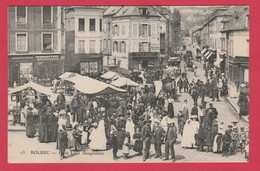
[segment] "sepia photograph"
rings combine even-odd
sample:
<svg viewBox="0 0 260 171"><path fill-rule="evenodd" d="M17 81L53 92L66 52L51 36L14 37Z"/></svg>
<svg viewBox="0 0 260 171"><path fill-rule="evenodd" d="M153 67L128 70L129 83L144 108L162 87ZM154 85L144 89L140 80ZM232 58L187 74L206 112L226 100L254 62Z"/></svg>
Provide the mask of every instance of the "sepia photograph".
<svg viewBox="0 0 260 171"><path fill-rule="evenodd" d="M8 72L8 163L202 163L249 163L249 157L249 5L228 5L224 6L8 6Z"/></svg>

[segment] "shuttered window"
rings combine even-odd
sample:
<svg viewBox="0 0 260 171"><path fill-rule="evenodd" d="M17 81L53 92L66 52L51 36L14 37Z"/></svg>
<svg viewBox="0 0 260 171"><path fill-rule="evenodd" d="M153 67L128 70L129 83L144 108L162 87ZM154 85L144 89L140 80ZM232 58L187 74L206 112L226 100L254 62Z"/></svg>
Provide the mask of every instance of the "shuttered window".
<svg viewBox="0 0 260 171"><path fill-rule="evenodd" d="M17 34L17 45L16 50L19 51L27 51L27 35L25 34Z"/></svg>
<svg viewBox="0 0 260 171"><path fill-rule="evenodd" d="M52 12L52 7L50 6L44 6L43 9L43 23L52 23L52 18L51 20Z"/></svg>
<svg viewBox="0 0 260 171"><path fill-rule="evenodd" d="M91 53L95 53L95 40L90 40L90 48L89 52Z"/></svg>
<svg viewBox="0 0 260 171"><path fill-rule="evenodd" d="M89 26L90 31L95 31L95 26L96 22L95 24L95 19L91 19L89 20L89 24L90 28Z"/></svg>
<svg viewBox="0 0 260 171"><path fill-rule="evenodd" d="M17 23L26 23L26 7L22 6L17 6L17 15L16 13L17 17L16 15L17 19Z"/></svg>
<svg viewBox="0 0 260 171"><path fill-rule="evenodd" d="M43 50L53 50L52 47L52 34L43 34Z"/></svg>
<svg viewBox="0 0 260 171"><path fill-rule="evenodd" d="M85 19L83 18L79 18L78 22L79 20L78 25L79 23L78 27L78 31L85 31Z"/></svg>

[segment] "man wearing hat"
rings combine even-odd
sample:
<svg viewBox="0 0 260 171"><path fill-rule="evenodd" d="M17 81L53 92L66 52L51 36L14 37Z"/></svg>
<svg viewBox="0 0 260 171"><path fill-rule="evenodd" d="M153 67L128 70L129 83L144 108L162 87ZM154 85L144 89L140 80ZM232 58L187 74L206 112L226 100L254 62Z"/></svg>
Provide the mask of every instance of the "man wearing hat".
<svg viewBox="0 0 260 171"><path fill-rule="evenodd" d="M172 162L175 162L175 158L174 143L176 142L177 136L177 129L173 121L174 120L170 120L168 123L168 128L166 133L165 142L165 156L164 160L169 160L169 149L171 152L172 158Z"/></svg>
<svg viewBox="0 0 260 171"><path fill-rule="evenodd" d="M160 122L157 118L154 122L153 135L155 142L154 140L154 145L156 154L155 158L159 158L158 157L162 158L161 146L163 138L164 137L166 132L165 131L160 125Z"/></svg>
<svg viewBox="0 0 260 171"><path fill-rule="evenodd" d="M151 125L151 120L145 120L144 123L145 124L142 128L141 133L143 144L143 161L147 161L145 160L149 158L149 153L151 142L151 134L152 136L151 128L150 123Z"/></svg>
<svg viewBox="0 0 260 171"><path fill-rule="evenodd" d="M231 136L231 145L230 149L231 147L230 153L231 155L234 154L236 149L237 143L239 140L238 128L237 127L233 127L233 129L230 136Z"/></svg>
<svg viewBox="0 0 260 171"><path fill-rule="evenodd" d="M210 109L212 111L215 118L217 118L218 113L216 109L217 108L214 108L212 103L210 103L209 106L208 110L207 108L205 112L207 113Z"/></svg>
<svg viewBox="0 0 260 171"><path fill-rule="evenodd" d="M117 123L116 127L118 131L118 148L121 150L123 146L123 144L125 133L126 123L125 119L124 114L122 114L122 113L118 115L119 119Z"/></svg>
<svg viewBox="0 0 260 171"><path fill-rule="evenodd" d="M248 137L246 132L244 131L244 127L241 127L240 130L239 138L240 142L241 154L244 150L246 145L246 141Z"/></svg>

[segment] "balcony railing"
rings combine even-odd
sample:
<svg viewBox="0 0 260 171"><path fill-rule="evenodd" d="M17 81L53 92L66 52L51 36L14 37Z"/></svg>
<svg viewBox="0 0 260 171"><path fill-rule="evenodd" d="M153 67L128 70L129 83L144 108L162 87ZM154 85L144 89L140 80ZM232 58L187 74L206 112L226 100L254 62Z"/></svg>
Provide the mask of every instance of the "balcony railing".
<svg viewBox="0 0 260 171"><path fill-rule="evenodd" d="M134 57L159 57L159 52L131 52L130 51L129 56Z"/></svg>

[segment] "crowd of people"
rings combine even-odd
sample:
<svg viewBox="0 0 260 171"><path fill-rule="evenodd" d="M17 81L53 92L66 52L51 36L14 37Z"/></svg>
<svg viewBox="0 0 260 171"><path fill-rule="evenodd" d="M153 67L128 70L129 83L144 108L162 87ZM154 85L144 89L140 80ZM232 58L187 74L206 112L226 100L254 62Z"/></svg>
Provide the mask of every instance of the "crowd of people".
<svg viewBox="0 0 260 171"><path fill-rule="evenodd" d="M248 129L242 128L238 129L236 121L225 130L223 122L218 121L218 112L211 102L207 106L206 97L219 101L219 96L226 96L229 94L227 81L224 76L220 72L216 70L212 73L206 73L206 82L199 80L189 80L186 73L182 73L180 78L173 79L168 75L162 81L163 87L160 93L156 95L156 90L155 85L149 83L144 79L143 87L135 88L129 88L127 93L110 94L101 96L88 96L77 91L74 92L72 100L68 102L65 97L64 92L60 92L53 104L50 101L47 96L36 96L32 99L28 98L28 93L24 93L23 99L19 99L20 103L20 123L26 126L26 135L31 138L36 136L38 131L38 139L40 143L57 142L57 147L60 151L61 159L65 157L65 149L72 149L76 151L81 150L87 147L93 150L102 150L113 149L113 159L118 160L118 150L122 150L125 159L130 158L130 154L132 150L138 155L142 155L143 162L150 158L150 150L153 143L156 158L175 161L176 159L174 145L177 142L178 134L181 138L181 146L186 149L193 148L203 152L205 147L207 147L206 151L210 152L221 153L225 156L231 155L236 153L239 148L241 152L248 151ZM177 112L174 108L175 102L181 93L189 93L193 100L194 105L190 112L188 106L188 100L184 100L182 110ZM242 94L239 102L241 106L246 105L246 97ZM162 79L162 75L158 74L153 80L158 80ZM162 153L162 144L166 145Z"/></svg>

